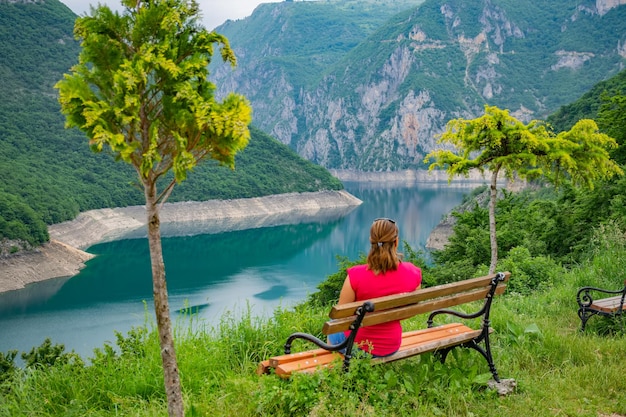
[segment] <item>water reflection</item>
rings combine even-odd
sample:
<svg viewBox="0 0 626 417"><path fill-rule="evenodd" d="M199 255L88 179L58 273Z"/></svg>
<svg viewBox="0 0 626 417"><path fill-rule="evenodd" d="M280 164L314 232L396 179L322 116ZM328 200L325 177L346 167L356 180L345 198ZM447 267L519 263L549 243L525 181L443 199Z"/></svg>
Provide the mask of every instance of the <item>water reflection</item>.
<svg viewBox="0 0 626 417"><path fill-rule="evenodd" d="M457 205L471 186L451 187L446 184L367 184L345 184L348 191L364 202L349 213L336 213L289 224L190 236L195 227L188 228L181 236L163 238L163 246L171 309L176 318L194 314L205 320L215 322L227 311L236 311L250 306L255 315L270 312L278 305L288 306L305 298L328 275L337 271L337 255L354 259L369 248L368 237L370 222L379 216L395 218L400 228L400 238L407 241L414 249L423 248L430 232L447 212ZM20 290L0 295L0 353L14 348L25 352L49 337L86 357L108 340L114 340L114 330L124 333L134 326L153 320L151 276L148 245L145 237L109 242L93 246L87 251L97 255L80 274L70 279L48 281Z"/></svg>

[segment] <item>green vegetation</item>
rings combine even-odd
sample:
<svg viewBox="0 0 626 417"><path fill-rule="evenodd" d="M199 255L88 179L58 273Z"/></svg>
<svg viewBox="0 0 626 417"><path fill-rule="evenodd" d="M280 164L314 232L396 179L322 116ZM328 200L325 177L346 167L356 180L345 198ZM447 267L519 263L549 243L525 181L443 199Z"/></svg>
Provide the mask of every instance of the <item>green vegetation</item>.
<svg viewBox="0 0 626 417"><path fill-rule="evenodd" d="M577 288L589 285L604 288L621 288L626 277L626 178L605 181L591 191L582 192L566 184L560 191L540 184L516 195L505 191L496 205L499 269L513 272L508 291L495 302L492 311L492 347L500 376L517 380L517 390L503 399L485 385L490 374L484 361L474 353L456 349L442 365L429 355L371 368L366 358L355 359L347 375L338 368L309 375L297 375L287 382L273 375L259 376L254 372L259 361L280 353L286 337L296 330L318 335L349 265L363 260L339 259L338 271L329 277L307 300L292 309L278 308L270 318L254 318L250 312L225 314L217 325L211 326L185 314L175 326L176 346L187 416L390 416L413 415L436 416L597 416L626 415L626 382L623 377L623 359L626 355L626 334L622 323L614 319L597 317L590 320L585 334L581 334L575 299ZM0 352L0 416L153 416L167 413L167 402L163 382L159 341L155 325L148 320L145 326L133 329L125 335L117 333L115 345L107 344L95 350L91 358L82 358L47 340L29 352ZM423 267L425 287L486 274L490 259L489 215L486 209L477 202L471 210L455 214L457 221L449 246L434 255L434 264L427 264L419 253L404 245L405 259ZM41 224L27 208L12 210L28 197L0 189L0 206L5 203L4 222L21 221L32 226L30 233L36 236ZM597 115L606 129L623 126L620 110L624 90L601 97ZM37 149L42 142L19 141L7 147L3 136L2 151L13 151L11 161L19 159L18 144ZM405 329L423 327L425 319L420 317L405 321ZM15 166L18 174L31 172L19 165L29 166L25 157ZM258 136L260 142L270 139L253 130L249 150ZM266 168L258 170L267 179L275 177L276 173ZM303 342L296 349L311 348ZM25 362L17 365L18 356Z"/></svg>
<svg viewBox="0 0 626 417"><path fill-rule="evenodd" d="M0 78L3 84L3 98L0 102L0 220L0 240L9 239L23 242L23 246L38 245L48 240L46 225L72 219L81 211L109 207L120 207L142 204L144 197L132 167L92 153L83 134L76 129L66 130L53 85L77 60L79 49L72 33L75 15L57 0L49 0L41 3L0 3ZM248 148L237 156L235 171L212 164L199 165L190 175L188 182L173 192L170 202L189 200L227 199L342 188L342 184L325 170L301 158L286 147L257 129L251 128L251 137Z"/></svg>
<svg viewBox="0 0 626 417"><path fill-rule="evenodd" d="M266 65L285 74L297 91L301 87L311 88L318 83L330 67L398 12L414 7L417 2L410 0L326 0L322 1L286 2L270 4L260 4L255 11L254 16L242 22L228 21L215 30L226 36L237 53L244 50L245 60L262 66ZM269 98L273 96L263 88L271 86L257 86L262 89L257 92ZM267 48L271 48L270 54Z"/></svg>
<svg viewBox="0 0 626 417"><path fill-rule="evenodd" d="M303 159L289 148L253 126L250 126L251 139L247 147L237 155L235 171L209 162L198 166L190 176L188 181L177 186L170 198L174 201L199 201L206 200L208 196L212 199L225 199L244 198L295 192L310 192L322 190L336 190L344 188L342 184L337 178L330 175L326 169Z"/></svg>
<svg viewBox="0 0 626 417"><path fill-rule="evenodd" d="M115 13L107 6L91 7L90 15L76 18L74 32L80 43L79 61L56 85L62 112L66 117L66 128L77 128L86 134L93 152L109 151L115 160L120 160L132 166L144 191L148 238L152 274L153 296L168 405L168 416L184 417L184 404L173 337L160 226L161 208L177 184L186 180L189 174L202 160L211 160L234 170L235 155L246 147L250 139L249 126L252 120L252 109L243 95L232 92L219 101L214 95L215 85L208 80L208 68L216 53L234 68L236 59L227 39L198 25L200 6L193 0L170 0L164 1L122 0L123 13ZM167 182L161 181L169 175L173 177Z"/></svg>
<svg viewBox="0 0 626 417"><path fill-rule="evenodd" d="M492 346L500 376L517 380L516 392L502 399L485 385L489 372L483 360L473 352L458 350L442 365L429 355L371 368L366 359L354 360L350 372L345 375L339 368L310 375L298 375L286 382L273 375L259 376L254 372L259 361L280 352L287 336L295 330L318 334L327 316L328 304L306 304L294 309L277 309L271 318L255 318L245 311L241 319L227 313L216 326L208 326L185 316L177 325L177 344L187 416L240 416L397 416L401 415L448 416L514 416L518 415L553 416L557 412L572 416L626 414L626 403L622 394L626 388L622 364L626 349L626 336L612 319L591 319L585 334L580 334L575 299L576 289L583 285L619 288L626 275L626 237L616 226L597 229L582 262L568 271L555 265L536 268L538 258L511 254L508 266L514 271L508 291L494 303L491 316L493 329ZM96 350L87 363L46 343L30 352L31 362L23 368L14 365L15 351L0 356L0 404L0 416L59 415L103 416L149 416L166 414L166 404L160 371L159 342L152 324L137 328L125 335L117 334L116 346L106 345ZM523 282L533 269L545 280L540 285L524 286ZM425 317L405 321L405 329L423 326ZM55 348L59 360L51 361L50 350ZM311 347L302 342L297 347L303 349ZM431 271L426 270L426 276L430 281Z"/></svg>
<svg viewBox="0 0 626 417"><path fill-rule="evenodd" d="M612 153L612 157L620 163L626 163L626 139L626 69L615 76L596 85L579 99L571 104L562 107L547 119L555 131L560 132L568 129L581 119L586 118L596 119L600 128L616 140L620 147Z"/></svg>
<svg viewBox="0 0 626 417"><path fill-rule="evenodd" d="M526 125L510 115L508 111L485 105L485 115L472 120L455 119L448 122L446 129L440 136L439 143L451 144L455 150L437 149L427 155L425 161L434 160L429 169L445 168L451 181L456 175L468 175L471 169L486 170L491 174L490 191L489 216L491 251L490 274L495 273L498 259L498 251L495 210L497 199L498 174L503 174L509 179L548 179L558 185L564 175L572 184L593 189L597 180L609 179L616 175L623 175L623 170L609 157L609 151L618 147L614 139L600 132L595 122L589 119L580 120L568 131L555 135L545 128L545 124L538 121L532 121Z"/></svg>

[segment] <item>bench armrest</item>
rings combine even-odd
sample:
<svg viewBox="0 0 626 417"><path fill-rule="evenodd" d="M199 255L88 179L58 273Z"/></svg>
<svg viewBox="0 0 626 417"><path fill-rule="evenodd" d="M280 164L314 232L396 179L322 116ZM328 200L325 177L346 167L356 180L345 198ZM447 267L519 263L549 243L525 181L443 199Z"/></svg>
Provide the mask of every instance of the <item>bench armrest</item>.
<svg viewBox="0 0 626 417"><path fill-rule="evenodd" d="M451 315L464 319L471 319L483 316L483 331L488 331L489 325L489 317L491 305L494 295L495 295L498 284L506 280L506 274L499 272L494 277L491 282L491 287L484 300L485 301L482 307L475 313L468 314L449 309L443 309L435 310L428 316L427 325L430 329L433 325L433 319L438 315L444 314Z"/></svg>
<svg viewBox="0 0 626 417"><path fill-rule="evenodd" d="M471 319L476 318L481 316L485 314L485 310L483 306L478 312L470 314L462 313L454 310L448 309L434 310L429 316L427 322L427 327L433 327L434 316L445 314L455 316L464 319Z"/></svg>
<svg viewBox="0 0 626 417"><path fill-rule="evenodd" d="M284 346L284 354L290 354L292 342L296 339L304 339L326 350L335 352L340 351L344 354L344 369L347 370L352 356L352 350L357 331L361 324L366 314L375 310L375 306L371 301L366 301L357 309L356 318L348 329L351 330L350 335L342 343L335 345L331 345L310 334L297 332L290 335Z"/></svg>
<svg viewBox="0 0 626 417"><path fill-rule="evenodd" d="M594 287L590 286L586 286L579 289L577 293L576 298L577 302L580 307L587 307L594 303L594 299L591 293L595 292L605 294L622 294L622 303L624 299L624 295L626 295L626 286L620 290L611 290Z"/></svg>
<svg viewBox="0 0 626 417"><path fill-rule="evenodd" d="M290 335L286 342L284 346L284 354L291 354L291 346L294 340L299 339L303 339L308 341L314 344L323 349L330 351L339 351L345 348L347 344L347 340L337 345L331 345L312 335L305 333L297 332Z"/></svg>

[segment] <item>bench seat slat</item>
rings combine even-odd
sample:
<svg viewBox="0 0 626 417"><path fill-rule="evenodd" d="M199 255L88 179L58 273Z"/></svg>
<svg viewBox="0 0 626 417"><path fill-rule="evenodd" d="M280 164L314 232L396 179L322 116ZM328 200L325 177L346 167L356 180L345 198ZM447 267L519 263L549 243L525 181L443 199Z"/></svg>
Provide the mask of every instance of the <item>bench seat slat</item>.
<svg viewBox="0 0 626 417"><path fill-rule="evenodd" d="M593 309L607 313L613 313L618 311L620 306L621 299L621 295L617 295L619 296L610 297L594 301L591 305L589 309ZM626 305L622 305L622 310L626 310Z"/></svg>
<svg viewBox="0 0 626 417"><path fill-rule="evenodd" d="M368 326L395 320L402 320L424 313L482 299L488 294L490 288L481 288L464 294L445 297L397 308L390 310L375 311L366 315L362 322L362 326ZM354 316L328 321L323 326L322 333L327 335L348 329L350 325L354 320ZM496 294L501 294L506 290L506 285L499 285L496 290Z"/></svg>
<svg viewBox="0 0 626 417"><path fill-rule="evenodd" d="M274 357L270 358L270 366L275 367L279 364L301 360L306 359L313 358L317 356L330 353L327 350L320 348L301 352L293 353Z"/></svg>
<svg viewBox="0 0 626 417"><path fill-rule="evenodd" d="M282 377L288 377L293 372L300 372L310 368L312 368L313 371L321 367L325 367L337 359L339 360L343 360L343 355L335 352L327 352L326 354L313 357L309 357L304 359L282 363L275 367L276 371L276 374Z"/></svg>
<svg viewBox="0 0 626 417"><path fill-rule="evenodd" d="M261 361L257 367L256 373L259 375L268 374L270 371L271 366L270 365L270 359Z"/></svg>
<svg viewBox="0 0 626 417"><path fill-rule="evenodd" d="M406 342L395 354L385 357L372 359L372 364L386 363L405 358L450 347L459 345L468 342L481 334L482 330L475 330L458 323L451 324L453 325L439 326L442 328L439 332L435 332L428 334L420 334L416 337L408 338Z"/></svg>

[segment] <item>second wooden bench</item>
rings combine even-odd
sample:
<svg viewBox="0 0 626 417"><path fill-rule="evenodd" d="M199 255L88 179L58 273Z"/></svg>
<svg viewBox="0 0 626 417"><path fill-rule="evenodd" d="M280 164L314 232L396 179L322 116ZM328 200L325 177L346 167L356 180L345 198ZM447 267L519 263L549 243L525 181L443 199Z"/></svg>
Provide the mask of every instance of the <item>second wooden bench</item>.
<svg viewBox="0 0 626 417"><path fill-rule="evenodd" d="M604 289L588 286L580 288L576 296L579 307L578 311L578 315L581 320L581 332L584 332L587 321L594 315L598 315L608 317L617 317L621 318L623 312L626 308L625 302L626 294L626 280L623 288L618 290L612 290ZM600 295L612 295L611 297L601 298Z"/></svg>
<svg viewBox="0 0 626 417"><path fill-rule="evenodd" d="M495 380L500 381L492 356L489 337L492 330L490 326L490 310L494 295L503 293L510 276L509 271L418 290L413 292L377 298L334 306L329 315L331 319L323 325L322 334L327 335L351 329L350 335L345 342L338 345L330 345L316 337L306 333L295 333L290 336L284 346L285 354L268 359L259 364L258 373L269 373L273 369L277 375L286 378L295 372L314 372L319 369L342 361L344 369L348 369L352 358L353 344L357 328L397 320L403 320L419 314L429 313L426 329L403 332L400 350L389 356L371 359L372 364L385 363L429 352L438 352L442 363L451 349L459 346L475 349L484 357ZM462 319L471 319L482 318L479 330L458 322L434 326L434 317L446 314ZM448 308L484 299L482 307L474 313L468 315ZM291 353L292 343L297 339L303 339L313 343L320 348L297 353ZM337 353L345 349L345 354Z"/></svg>

